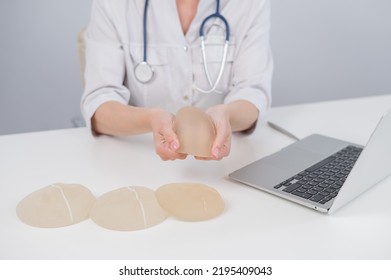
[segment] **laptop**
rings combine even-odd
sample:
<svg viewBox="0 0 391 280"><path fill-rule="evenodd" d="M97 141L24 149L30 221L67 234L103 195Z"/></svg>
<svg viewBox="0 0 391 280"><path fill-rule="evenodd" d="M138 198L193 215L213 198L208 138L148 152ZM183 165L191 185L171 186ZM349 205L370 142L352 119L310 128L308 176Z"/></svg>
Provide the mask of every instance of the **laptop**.
<svg viewBox="0 0 391 280"><path fill-rule="evenodd" d="M391 174L391 109L381 118L365 147L319 134L313 134L290 145L269 156L262 158L229 174L230 179L270 193L307 207L326 213L331 214Z"/></svg>

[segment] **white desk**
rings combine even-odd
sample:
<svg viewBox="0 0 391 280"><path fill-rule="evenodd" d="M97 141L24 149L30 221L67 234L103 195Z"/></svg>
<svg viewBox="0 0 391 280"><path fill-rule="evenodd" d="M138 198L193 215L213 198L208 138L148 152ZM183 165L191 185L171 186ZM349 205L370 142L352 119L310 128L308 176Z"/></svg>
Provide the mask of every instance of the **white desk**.
<svg viewBox="0 0 391 280"><path fill-rule="evenodd" d="M369 138L372 131L383 114L387 111L391 109L391 95L380 95L371 97L341 100L308 104L309 105L298 105L279 107L273 108L268 116L268 120L276 124L286 130L300 139L314 133L318 133L338 138L358 144L365 145Z"/></svg>
<svg viewBox="0 0 391 280"><path fill-rule="evenodd" d="M86 128L72 129L0 136L0 259L391 259L391 202L391 177L385 180L331 216L319 213L252 188L229 181L226 176L229 172L292 143L292 139L275 131L265 124L261 124L252 136L234 136L231 156L219 162L197 161L191 158L184 161L162 162L154 153L151 135L128 138L92 137ZM28 194L42 187L57 182L85 184L96 196L123 186L140 185L156 189L164 183L191 181L208 184L219 191L226 203L226 211L216 219L204 222L182 222L170 217L161 224L146 230L131 232L117 232L101 228L89 220L66 228L42 229L28 226L20 222L15 213L16 204ZM341 104L349 105L348 101L294 106L304 115L308 112L308 118L317 108L327 108L328 113ZM376 115L385 102L391 104L390 96L366 98L370 112ZM272 109L280 113L287 112L293 107L288 107ZM371 132L366 128L361 137L366 137ZM330 123L340 121L330 116Z"/></svg>

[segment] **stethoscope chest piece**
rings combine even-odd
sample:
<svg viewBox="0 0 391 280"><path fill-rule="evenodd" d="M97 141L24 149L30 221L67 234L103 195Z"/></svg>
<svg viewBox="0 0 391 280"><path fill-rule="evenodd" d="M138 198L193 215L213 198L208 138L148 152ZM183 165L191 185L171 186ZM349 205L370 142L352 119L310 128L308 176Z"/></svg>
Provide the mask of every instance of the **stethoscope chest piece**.
<svg viewBox="0 0 391 280"><path fill-rule="evenodd" d="M135 70L135 76L138 81L142 83L147 83L151 81L154 75L154 72L152 66L147 63L148 62L143 61L136 66L134 72Z"/></svg>

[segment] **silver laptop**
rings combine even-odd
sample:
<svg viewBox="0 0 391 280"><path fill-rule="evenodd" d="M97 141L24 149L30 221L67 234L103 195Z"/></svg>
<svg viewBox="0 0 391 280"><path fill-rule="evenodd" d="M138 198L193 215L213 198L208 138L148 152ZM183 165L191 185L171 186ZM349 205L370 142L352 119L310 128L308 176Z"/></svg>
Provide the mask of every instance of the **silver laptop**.
<svg viewBox="0 0 391 280"><path fill-rule="evenodd" d="M365 147L326 136L314 134L296 142L269 156L265 157L229 174L229 178L234 180L322 212L331 214L365 191L391 174L391 109L381 119Z"/></svg>

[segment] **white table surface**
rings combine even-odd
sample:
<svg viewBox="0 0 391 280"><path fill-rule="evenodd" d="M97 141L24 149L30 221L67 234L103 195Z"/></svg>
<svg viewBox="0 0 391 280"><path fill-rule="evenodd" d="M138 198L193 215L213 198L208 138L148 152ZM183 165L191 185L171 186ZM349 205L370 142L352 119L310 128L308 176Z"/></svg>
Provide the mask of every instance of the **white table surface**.
<svg viewBox="0 0 391 280"><path fill-rule="evenodd" d="M373 130L383 114L391 109L391 94L368 97L323 102L301 105L285 106L273 108L268 116L268 120L294 135L300 139L314 133L318 133L334 137L362 145L366 144Z"/></svg>
<svg viewBox="0 0 391 280"><path fill-rule="evenodd" d="M274 152L295 141L262 123L252 136L234 136L231 155L222 161L197 161L190 157L186 161L163 162L154 152L151 134L134 137L117 138L105 136L94 138L86 128L70 129L0 136L0 259L221 259L391 259L391 177L386 179L331 216L317 212L258 190L227 180L227 174L259 158ZM161 224L145 230L130 232L120 232L103 229L89 220L65 228L49 229L35 228L21 223L15 213L16 204L28 194L40 188L56 182L84 184L97 196L124 186L145 186L155 190L163 184L182 181L205 183L217 189L226 203L225 213L213 220L201 222L183 222L170 217ZM344 101L295 106L304 115L308 112L309 119L318 106L331 111L342 104L354 104L358 100ZM371 115L376 118L384 100L376 97L366 99L372 111L361 116ZM357 135L364 140L373 128L364 128ZM292 106L271 109L280 113L291 112ZM345 132L342 127L340 132L343 136Z"/></svg>

